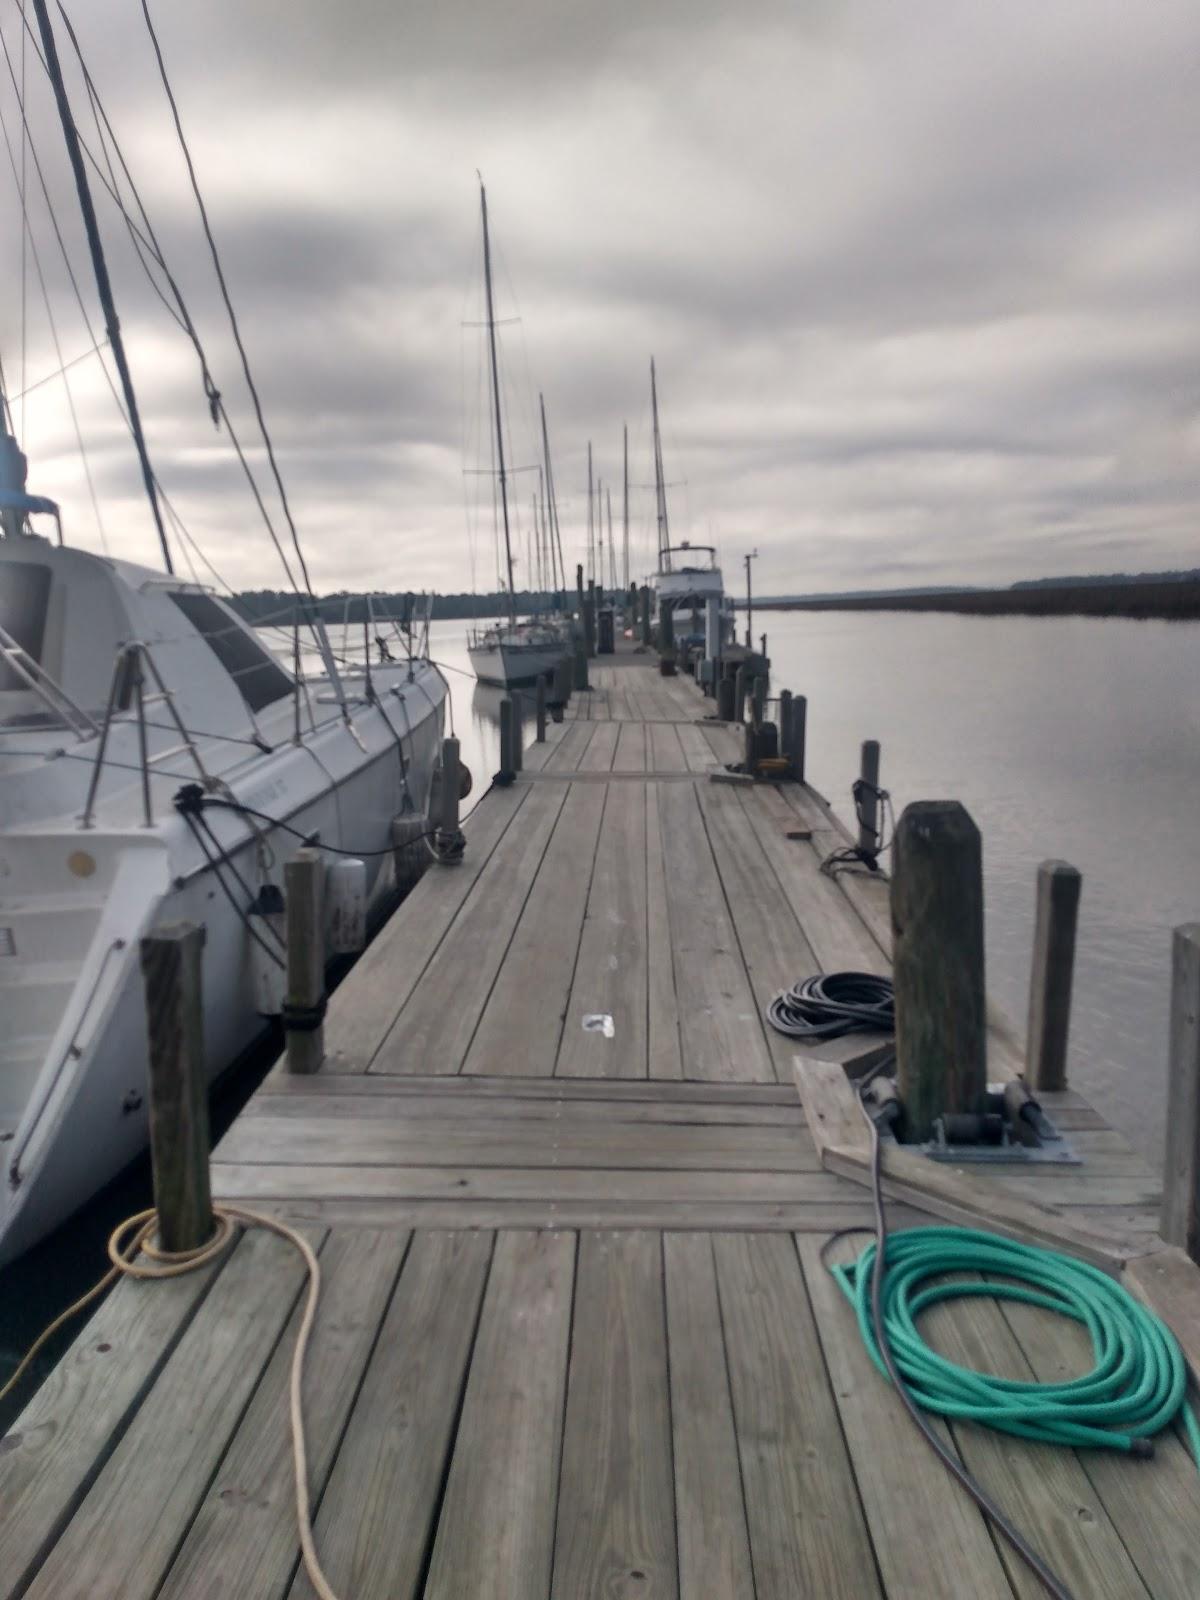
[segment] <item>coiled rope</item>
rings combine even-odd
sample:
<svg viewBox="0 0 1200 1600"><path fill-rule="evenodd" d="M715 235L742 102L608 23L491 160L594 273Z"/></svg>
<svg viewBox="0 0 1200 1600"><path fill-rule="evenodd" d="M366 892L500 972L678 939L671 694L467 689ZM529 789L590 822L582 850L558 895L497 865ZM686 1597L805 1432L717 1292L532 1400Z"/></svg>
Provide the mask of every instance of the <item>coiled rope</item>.
<svg viewBox="0 0 1200 1600"><path fill-rule="evenodd" d="M196 1249L177 1253L164 1251L154 1243L158 1216L152 1208L129 1217L114 1230L108 1241L110 1269L97 1283L44 1329L0 1391L3 1402L51 1336L122 1276L145 1280L167 1279L195 1271L219 1259L234 1240L238 1225L263 1227L281 1236L302 1255L308 1275L308 1293L292 1356L289 1391L289 1404L297 1528L305 1569L319 1600L340 1600L321 1568L313 1534L302 1396L304 1362L321 1292L321 1274L317 1256L303 1235L275 1217L238 1207L213 1205L216 1227L212 1238Z"/></svg>
<svg viewBox="0 0 1200 1600"><path fill-rule="evenodd" d="M1152 1436L1180 1420L1200 1472L1200 1426L1187 1397L1187 1369L1179 1344L1165 1323L1100 1270L1067 1255L975 1230L939 1226L889 1236L882 1192L879 1131L861 1098L871 1074L859 1084L859 1103L871 1135L875 1237L854 1263L827 1266L854 1308L864 1343L875 1366L894 1386L909 1415L943 1465L1056 1600L1073 1600L1071 1592L925 1418L923 1411L986 1425L1022 1438L1059 1445L1112 1449L1142 1458L1153 1455ZM1070 1317L1088 1329L1096 1359L1092 1372L1060 1384L1011 1380L959 1366L928 1347L916 1324L921 1311L938 1302L971 1295L1024 1302ZM964 1272L997 1274L985 1280L946 1280L947 1273ZM822 1258L835 1241L864 1229L852 1228L833 1234L822 1249Z"/></svg>
<svg viewBox="0 0 1200 1600"><path fill-rule="evenodd" d="M894 1028L893 986L890 979L866 973L842 972L816 975L801 980L775 997L766 1008L766 1019L778 1032L799 1040L812 1041L832 1039L856 1030L892 1032Z"/></svg>

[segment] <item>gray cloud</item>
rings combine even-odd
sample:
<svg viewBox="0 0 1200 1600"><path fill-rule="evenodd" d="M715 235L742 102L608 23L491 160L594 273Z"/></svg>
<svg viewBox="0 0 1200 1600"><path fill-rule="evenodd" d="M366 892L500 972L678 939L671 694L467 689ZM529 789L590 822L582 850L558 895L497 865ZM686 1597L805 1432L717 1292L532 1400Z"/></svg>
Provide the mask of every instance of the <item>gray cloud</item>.
<svg viewBox="0 0 1200 1600"><path fill-rule="evenodd" d="M532 462L535 390L547 393L569 561L580 553L586 439L608 481L618 482L621 421L630 423L635 485L648 476L648 354L659 359L675 528L720 541L730 562L749 539L763 551L759 583L779 590L895 582L1010 579L1039 573L1194 563L1200 490L1200 211L1195 202L1197 16L1189 0L1133 10L1112 0L1014 0L1002 8L858 0L812 7L678 3L353 4L208 2L154 9L314 574L323 585L461 585L494 571L486 503L464 515L464 470L487 444L481 380L480 272L475 167L489 180L503 315L523 318L502 330L514 456ZM105 230L159 472L206 550L234 583L275 582L277 566L237 474L209 428L192 355L166 322L109 210ZM249 438L249 412L136 8L77 19L92 66L204 336L231 410ZM130 453L93 363L72 373L114 549L148 559L154 551ZM94 538L60 386L29 396L23 424L39 487L61 496L80 539ZM43 85L30 112L78 261L79 232ZM33 208L69 356L85 346L39 206ZM0 304L0 347L13 385L20 310L11 292ZM54 367L40 314L30 318L29 378ZM20 239L13 228L0 241L4 282L20 281ZM652 528L647 495L635 490L634 527L643 564ZM483 478L466 479L467 499L490 495Z"/></svg>

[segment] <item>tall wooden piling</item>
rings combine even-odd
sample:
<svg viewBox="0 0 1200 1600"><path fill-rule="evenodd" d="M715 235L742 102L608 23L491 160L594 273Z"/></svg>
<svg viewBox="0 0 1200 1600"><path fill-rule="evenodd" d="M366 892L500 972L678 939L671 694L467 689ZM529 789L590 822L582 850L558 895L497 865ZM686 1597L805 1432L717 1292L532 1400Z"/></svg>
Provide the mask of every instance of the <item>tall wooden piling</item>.
<svg viewBox="0 0 1200 1600"><path fill-rule="evenodd" d="M781 729L781 753L788 758L790 775L797 782L805 782L807 701L804 695L792 695L786 730Z"/></svg>
<svg viewBox="0 0 1200 1600"><path fill-rule="evenodd" d="M170 1253L196 1250L213 1235L213 1218L209 1172L210 1139L203 1034L201 969L206 930L192 923L169 924L141 940L140 954L148 1032L149 1120L154 1199L159 1225L158 1243Z"/></svg>
<svg viewBox="0 0 1200 1600"><path fill-rule="evenodd" d="M982 860L980 832L964 807L956 801L922 801L907 806L896 830L891 897L896 1024L897 1083L904 1110L904 1135L911 1142L930 1138L935 1118L944 1113L981 1111L986 1091L986 1014L984 964Z"/></svg>
<svg viewBox="0 0 1200 1600"><path fill-rule="evenodd" d="M734 720L740 722L744 721L747 692L747 677L744 665L739 665L736 670L734 680Z"/></svg>
<svg viewBox="0 0 1200 1600"><path fill-rule="evenodd" d="M548 691L546 675L540 675L537 680L535 700L536 742L544 742L546 738Z"/></svg>
<svg viewBox="0 0 1200 1600"><path fill-rule="evenodd" d="M858 850L874 856L879 845L879 804L878 797L880 766L880 746L877 740L862 741L860 756L860 786L856 796L856 807L859 822L858 837Z"/></svg>
<svg viewBox="0 0 1200 1600"><path fill-rule="evenodd" d="M309 1074L318 1071L324 1058L324 1032L323 1028L325 948L324 944L323 865L319 851L304 847L284 864L287 951L287 988L284 1015L287 1065L290 1072Z"/></svg>
<svg viewBox="0 0 1200 1600"><path fill-rule="evenodd" d="M524 697L520 691L514 691L511 696L512 710L511 737L511 758L513 770L519 773L523 767L524 721Z"/></svg>
<svg viewBox="0 0 1200 1600"><path fill-rule="evenodd" d="M581 637L576 639L573 666L573 686L576 691L587 690L589 686L588 657L586 641Z"/></svg>
<svg viewBox="0 0 1200 1600"><path fill-rule="evenodd" d="M1065 861L1049 860L1040 864L1037 879L1037 905L1029 999L1025 1080L1034 1092L1060 1091L1066 1087L1066 1068L1076 934L1081 878L1079 870Z"/></svg>
<svg viewBox="0 0 1200 1600"><path fill-rule="evenodd" d="M459 813L462 785L462 774L459 740L453 736L447 736L442 743L441 781L438 789L438 814L431 819L435 827L444 835L455 837L459 831Z"/></svg>
<svg viewBox="0 0 1200 1600"><path fill-rule="evenodd" d="M515 709L510 696L503 696L499 706L499 770L497 775L502 781L509 782L515 777L516 768L513 756L513 729L515 717Z"/></svg>
<svg viewBox="0 0 1200 1600"><path fill-rule="evenodd" d="M1194 1261L1200 1262L1200 922L1176 927L1173 936L1166 1148L1160 1229L1163 1239L1186 1250Z"/></svg>
<svg viewBox="0 0 1200 1600"><path fill-rule="evenodd" d="M753 679L751 701L753 726L759 730L765 722L768 687L768 679L764 672L756 675Z"/></svg>
<svg viewBox="0 0 1200 1600"><path fill-rule="evenodd" d="M584 635L586 643L586 654L589 659L596 655L596 586L594 578L587 581L587 591L584 601Z"/></svg>
<svg viewBox="0 0 1200 1600"><path fill-rule="evenodd" d="M716 681L717 715L719 719L727 722L734 720L734 684L731 678L723 675Z"/></svg>

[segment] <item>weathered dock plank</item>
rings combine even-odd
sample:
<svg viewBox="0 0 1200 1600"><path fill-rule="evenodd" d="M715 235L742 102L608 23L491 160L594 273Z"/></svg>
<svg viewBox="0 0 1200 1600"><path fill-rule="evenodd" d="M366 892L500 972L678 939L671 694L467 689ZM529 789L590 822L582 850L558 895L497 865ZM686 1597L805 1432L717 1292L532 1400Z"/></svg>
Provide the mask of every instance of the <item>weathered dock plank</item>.
<svg viewBox="0 0 1200 1600"><path fill-rule="evenodd" d="M552 1594L555 1600L578 1600L584 1596L635 1594L648 1600L674 1600L678 1590L672 1454L661 1237L653 1232L590 1232L581 1236L559 1494Z"/></svg>

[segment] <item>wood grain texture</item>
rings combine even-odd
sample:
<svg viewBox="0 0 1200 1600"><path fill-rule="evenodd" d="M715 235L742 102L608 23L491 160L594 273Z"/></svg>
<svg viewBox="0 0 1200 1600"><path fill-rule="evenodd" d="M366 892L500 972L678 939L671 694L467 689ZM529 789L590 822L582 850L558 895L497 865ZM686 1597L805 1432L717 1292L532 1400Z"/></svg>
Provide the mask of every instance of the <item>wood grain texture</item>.
<svg viewBox="0 0 1200 1600"><path fill-rule="evenodd" d="M790 1172L816 1172L819 1161L806 1127L786 1126L614 1122L496 1123L487 1118L416 1124L369 1114L334 1118L241 1117L221 1143L220 1162L321 1166L455 1166L547 1168L603 1167Z"/></svg>
<svg viewBox="0 0 1200 1600"><path fill-rule="evenodd" d="M158 1600L204 1600L215 1594L244 1595L266 1600L287 1595L299 1556L288 1401L292 1357L301 1309L298 1305L171 1567ZM354 1230L332 1233L321 1253L322 1295L305 1362L303 1389L310 1492L318 1504L410 1238L407 1230Z"/></svg>
<svg viewBox="0 0 1200 1600"><path fill-rule="evenodd" d="M5 1600L24 1591L34 1571L91 1488L133 1415L174 1351L196 1309L208 1292L222 1264L160 1284L125 1280L109 1295L0 1441L0 1594Z"/></svg>
<svg viewBox="0 0 1200 1600"><path fill-rule="evenodd" d="M393 917L378 934L356 965L352 977L335 991L329 1002L326 1018L327 1051L321 1075L364 1072L401 1008L417 986L427 966L531 791L529 787L515 786L490 793L486 804L466 818L463 829L467 842L463 860L454 867L427 871L405 902L401 913Z"/></svg>
<svg viewBox="0 0 1200 1600"><path fill-rule="evenodd" d="M26 1592L37 1600L94 1600L97 1595L121 1596L121 1600L151 1600L157 1591L292 1310L306 1274L298 1252L278 1237L256 1228L241 1240L81 1505Z"/></svg>
<svg viewBox="0 0 1200 1600"><path fill-rule="evenodd" d="M774 1067L765 1042L758 1007L746 973L737 936L727 908L694 789L663 784L659 792L665 872L684 1076L702 1079L768 1081L775 1079Z"/></svg>
<svg viewBox="0 0 1200 1600"><path fill-rule="evenodd" d="M664 1235L676 1515L678 1530L680 1600L739 1600L754 1593L747 1525L711 1237L705 1233Z"/></svg>
<svg viewBox="0 0 1200 1600"><path fill-rule="evenodd" d="M638 1596L638 1600L675 1600L678 1588L661 1237L651 1232L614 1233L588 1232L580 1237L575 1308L557 1518L552 1595L555 1600Z"/></svg>
<svg viewBox="0 0 1200 1600"><path fill-rule="evenodd" d="M609 788L569 997L566 1002L556 1074L568 1077L646 1077L648 1070L648 981L646 861L646 799L643 785L614 785ZM583 1028L584 1017L603 1014L612 1018L613 1034Z"/></svg>
<svg viewBox="0 0 1200 1600"><path fill-rule="evenodd" d="M358 1600L416 1600L431 1536L492 1250L491 1235L472 1233L421 1233L414 1238L347 1428L315 1524L316 1543L327 1575L337 1593ZM302 1568L290 1589L292 1600L314 1600L314 1591Z"/></svg>
<svg viewBox="0 0 1200 1600"><path fill-rule="evenodd" d="M611 721L604 721L596 726L586 749L580 759L578 770L592 772L607 772L612 768L618 740L618 725Z"/></svg>
<svg viewBox="0 0 1200 1600"><path fill-rule="evenodd" d="M648 1002L648 1074L651 1081L674 1080L683 1077L679 1001L671 944L671 935L662 829L661 784L649 783L646 790L646 851Z"/></svg>
<svg viewBox="0 0 1200 1600"><path fill-rule="evenodd" d="M830 1387L794 1242L784 1235L718 1234L714 1241L734 1410L748 1518L757 1600L792 1600L797 1594L863 1600L882 1593L857 1487Z"/></svg>
<svg viewBox="0 0 1200 1600"><path fill-rule="evenodd" d="M575 1240L572 1234L508 1233L498 1236L423 1600L540 1600L549 1594L574 1274Z"/></svg>
<svg viewBox="0 0 1200 1600"><path fill-rule="evenodd" d="M429 963L418 986L398 1014L371 1063L371 1070L453 1074L459 1071L535 877L567 792L554 785L532 788L510 848L494 856L481 875L475 891L456 918L451 938L443 942Z"/></svg>
<svg viewBox="0 0 1200 1600"><path fill-rule="evenodd" d="M819 970L815 956L758 840L745 826L744 813L733 788L715 785L696 791L717 870L739 941L739 946L760 1019L774 996L800 979ZM780 1082L792 1080L791 1058L796 1044L760 1020L764 1040Z"/></svg>
<svg viewBox="0 0 1200 1600"><path fill-rule="evenodd" d="M463 1065L464 1075L551 1075L554 1070L571 989L606 796L604 787L570 786Z"/></svg>

